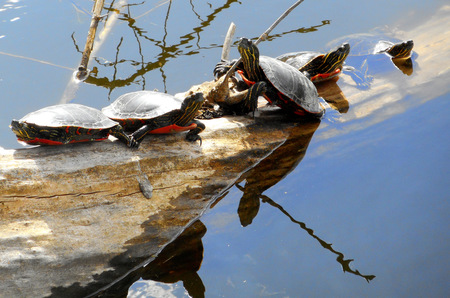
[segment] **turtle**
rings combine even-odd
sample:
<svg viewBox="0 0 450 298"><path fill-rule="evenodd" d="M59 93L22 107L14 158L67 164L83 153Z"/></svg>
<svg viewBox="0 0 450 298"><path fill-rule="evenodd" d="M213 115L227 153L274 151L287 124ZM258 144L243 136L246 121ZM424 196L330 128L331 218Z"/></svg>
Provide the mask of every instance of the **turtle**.
<svg viewBox="0 0 450 298"><path fill-rule="evenodd" d="M270 104L275 104L287 111L299 116L310 115L320 117L324 114L324 109L320 104L317 90L313 83L302 73L292 66L274 58L260 55L257 46L250 40L246 38L242 38L238 45L238 50L243 61L237 67L239 73L248 86L261 81L266 83L264 97L268 100ZM236 61L227 61L223 60L216 65L214 72L217 75L226 72Z"/></svg>
<svg viewBox="0 0 450 298"><path fill-rule="evenodd" d="M131 137L140 144L146 134L165 134L185 131L189 131L186 136L186 140L192 142L199 140L201 146L202 140L198 134L205 129L205 125L194 118L204 102L203 94L199 92L189 95L182 101L171 95L161 92L144 90L124 94L120 96L112 103L108 106L103 108L102 112L111 119L120 123L123 127L125 131L132 131Z"/></svg>
<svg viewBox="0 0 450 298"><path fill-rule="evenodd" d="M99 141L107 139L109 135L113 135L123 142L129 147L137 147L138 143L130 136L125 133L121 125L105 116L100 110L80 104L70 103L66 104L52 105L30 113L19 120L12 120L10 127L17 137L19 141L34 145L61 145L73 143L93 141Z"/></svg>
<svg viewBox="0 0 450 298"><path fill-rule="evenodd" d="M340 74L345 60L350 52L350 46L348 43L344 43L334 50L327 53L323 53L314 51L305 51L288 53L281 55L276 58L293 66L306 75L310 77L311 81L316 83L334 78Z"/></svg>
<svg viewBox="0 0 450 298"><path fill-rule="evenodd" d="M355 34L339 38L328 43L328 47L345 42L351 44L352 50L347 59L347 64L343 68L343 73L350 75L360 89L368 89L373 79L373 74L386 72L392 69L392 65L407 75L411 75L413 71L413 60L416 55L412 50L414 46L413 40L407 40L403 41L388 37L382 34L377 34L366 33L362 34Z"/></svg>

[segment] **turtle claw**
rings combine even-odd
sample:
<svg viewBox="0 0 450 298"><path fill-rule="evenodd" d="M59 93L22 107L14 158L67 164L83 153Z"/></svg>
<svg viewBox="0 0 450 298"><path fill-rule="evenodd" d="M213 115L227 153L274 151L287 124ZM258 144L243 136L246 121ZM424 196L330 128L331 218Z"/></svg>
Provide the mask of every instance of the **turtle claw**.
<svg viewBox="0 0 450 298"><path fill-rule="evenodd" d="M130 142L127 144L129 148L136 149L138 149L140 145L140 143L136 141L132 136L130 139Z"/></svg>
<svg viewBox="0 0 450 298"><path fill-rule="evenodd" d="M218 78L226 74L231 67L237 60L228 61L222 59L221 61L217 63L215 67L213 72L215 77Z"/></svg>
<svg viewBox="0 0 450 298"><path fill-rule="evenodd" d="M202 146L202 138L197 134L187 134L186 136L186 140L190 142L193 142L200 141L200 146Z"/></svg>

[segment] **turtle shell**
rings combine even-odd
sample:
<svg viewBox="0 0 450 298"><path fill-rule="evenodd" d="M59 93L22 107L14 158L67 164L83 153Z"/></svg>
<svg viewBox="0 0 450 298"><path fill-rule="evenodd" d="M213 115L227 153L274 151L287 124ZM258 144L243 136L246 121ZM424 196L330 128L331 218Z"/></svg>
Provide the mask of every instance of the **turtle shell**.
<svg viewBox="0 0 450 298"><path fill-rule="evenodd" d="M315 58L324 55L323 53L311 51L299 51L301 52L296 52L288 53L278 56L276 59L280 60L287 63L292 66L298 69L302 68L305 65Z"/></svg>
<svg viewBox="0 0 450 298"><path fill-rule="evenodd" d="M46 107L28 114L19 120L19 122L24 122L38 126L47 127L79 127L89 129L101 129L110 128L118 125L118 123L108 118L100 111L94 108L78 104L61 104Z"/></svg>
<svg viewBox="0 0 450 298"><path fill-rule="evenodd" d="M102 109L102 112L108 117L114 119L151 119L166 113L175 109L179 109L182 101L169 94L153 91L137 91L135 92L127 93L120 96L112 103L108 106Z"/></svg>
<svg viewBox="0 0 450 298"><path fill-rule="evenodd" d="M347 43L342 43L340 46L331 51L324 53L313 51L308 51L294 52L281 55L276 58L293 66L305 74L309 74L311 80L316 83L330 79L340 74L344 62L350 51L350 45Z"/></svg>
<svg viewBox="0 0 450 298"><path fill-rule="evenodd" d="M260 56L260 66L269 82L280 92L308 112L315 114L323 113L323 109L320 104L317 90L313 83L303 74L294 67L274 58L264 56Z"/></svg>

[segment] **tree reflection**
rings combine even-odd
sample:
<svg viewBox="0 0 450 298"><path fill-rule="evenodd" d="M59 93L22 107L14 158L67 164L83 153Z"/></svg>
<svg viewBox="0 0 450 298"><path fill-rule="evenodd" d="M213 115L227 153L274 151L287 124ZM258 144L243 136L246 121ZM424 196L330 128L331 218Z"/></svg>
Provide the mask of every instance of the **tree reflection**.
<svg viewBox="0 0 450 298"><path fill-rule="evenodd" d="M235 2L240 3L236 0L228 0L221 6L214 9L212 13L204 17L195 11L195 6L191 0L192 11L200 21L200 25L191 29L192 32L180 34L178 43L170 44L166 41L168 34L167 27L171 9L172 1L167 1L168 5L163 28L164 32L163 36L161 40L150 37L145 29L139 26L138 17L133 18L130 7L144 4L144 2L136 4L128 4L126 7L126 12L118 12L117 9L113 8L114 2L104 9L112 13L120 13L119 19L127 23L137 43L137 51L140 57L139 61L125 58L119 58L123 40L123 36L120 40L116 48L116 53L114 61L106 62L102 62L100 58L94 57L96 65L92 67L94 70L84 82L109 89L109 95L114 89L138 83L145 89L145 74L154 70L159 69L164 87L164 92L167 92L166 87L166 76L164 70L165 65L170 61L178 57L198 54L200 51L219 48L223 45L212 44L208 46L200 46L201 33L212 24L216 17L224 10L228 8ZM267 40L272 41L285 35L299 33L307 33L316 31L321 27L330 24L330 20L324 20L320 24L305 28L304 27L276 34L270 35ZM151 58L146 58L142 50L148 45L143 46L144 42L149 42L152 46L160 49L160 53ZM132 65L136 72L129 74L121 73L119 79L117 75L117 69L120 64ZM103 72L98 70L99 67L106 68L112 68L113 76L99 76ZM81 52L75 40L72 35L75 48L78 52ZM192 43L195 43L195 49L192 49Z"/></svg>

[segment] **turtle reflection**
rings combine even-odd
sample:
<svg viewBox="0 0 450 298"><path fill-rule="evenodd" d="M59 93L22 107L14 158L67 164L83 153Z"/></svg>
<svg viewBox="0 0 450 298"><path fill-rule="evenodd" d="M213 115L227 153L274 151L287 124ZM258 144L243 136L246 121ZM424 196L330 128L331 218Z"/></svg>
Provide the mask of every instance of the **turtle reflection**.
<svg viewBox="0 0 450 298"><path fill-rule="evenodd" d="M129 273L125 278L114 284L103 291L95 293L92 297L127 297L129 291L133 291L130 287L139 280L151 280L171 284L181 281L183 285L190 297L205 297L205 287L200 277L197 272L200 268L203 258L203 247L202 238L206 233L207 229L201 221L197 220L185 230L172 242L165 247L152 262L147 265Z"/></svg>
<svg viewBox="0 0 450 298"><path fill-rule="evenodd" d="M319 94L319 96L323 98L332 108L336 110L342 114L347 113L349 109L349 103L346 97L336 82L339 80L339 77L335 77L335 78L315 84Z"/></svg>
<svg viewBox="0 0 450 298"><path fill-rule="evenodd" d="M373 275L363 275L357 270L350 268L350 264L354 259L345 259L344 254L334 249L331 244L323 240L315 234L312 229L307 227L305 223L297 220L292 216L280 205L267 196L262 193L276 184L289 174L301 161L305 155L306 151L311 139L320 122L310 122L301 124L292 130L289 137L286 142L275 150L272 154L267 157L256 166L242 176L236 183L236 187L242 191L243 195L239 204L238 211L239 219L243 227L250 225L258 213L261 202L266 203L278 209L290 219L293 223L297 224L312 237L318 241L322 247L337 255L336 260L341 264L343 271L363 277L368 282L376 277ZM245 186L238 185L245 180ZM275 163L278 166L274 167Z"/></svg>
<svg viewBox="0 0 450 298"><path fill-rule="evenodd" d="M241 176L235 184L243 193L238 209L239 217L242 225L246 226L252 223L259 210L260 202L260 197L262 193L276 184L289 174L300 162L303 158L314 133L320 124L320 121L299 123L297 126L293 127L287 140L256 166ZM245 186L238 185L245 180ZM275 163L278 166L274 167Z"/></svg>

